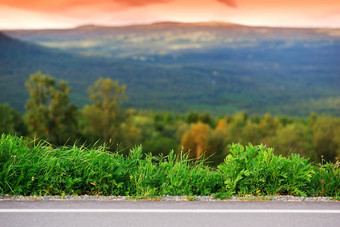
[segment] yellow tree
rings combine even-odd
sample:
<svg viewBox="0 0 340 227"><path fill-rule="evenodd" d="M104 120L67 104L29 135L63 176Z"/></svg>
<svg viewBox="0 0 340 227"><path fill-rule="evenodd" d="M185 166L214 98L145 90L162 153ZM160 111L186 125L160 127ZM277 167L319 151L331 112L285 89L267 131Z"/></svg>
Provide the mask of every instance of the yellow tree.
<svg viewBox="0 0 340 227"><path fill-rule="evenodd" d="M225 118L221 118L223 119L219 119L215 129L218 131L220 131L222 133L226 134L226 133L228 126L227 122Z"/></svg>
<svg viewBox="0 0 340 227"><path fill-rule="evenodd" d="M199 159L206 148L209 137L210 131L210 127L206 124L199 122L200 123L193 124L190 128L183 136L181 142L185 150L190 150L190 157L191 157L195 156L198 160Z"/></svg>

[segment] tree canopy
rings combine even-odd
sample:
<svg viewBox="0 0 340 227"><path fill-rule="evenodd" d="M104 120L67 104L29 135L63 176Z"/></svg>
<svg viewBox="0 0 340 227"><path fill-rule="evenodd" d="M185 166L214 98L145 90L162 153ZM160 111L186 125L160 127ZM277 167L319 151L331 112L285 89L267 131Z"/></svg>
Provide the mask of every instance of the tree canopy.
<svg viewBox="0 0 340 227"><path fill-rule="evenodd" d="M83 115L88 124L86 132L91 135L98 139L101 138L105 141L113 140L117 142L118 139L122 137L121 132L121 126L125 119L124 112L121 107L122 101L126 99L125 89L126 89L125 85L120 86L118 81L114 81L108 78L99 78L88 90L90 100L92 101L92 105L86 105L83 110Z"/></svg>
<svg viewBox="0 0 340 227"><path fill-rule="evenodd" d="M28 130L31 135L50 141L57 144L63 144L72 137L74 137L77 122L76 119L76 106L70 102L68 95L72 91L65 81L57 82L54 78L49 75L42 74L40 71L30 76L29 80L25 84L30 96L27 102L26 107L27 111L26 116L26 121L28 126Z"/></svg>

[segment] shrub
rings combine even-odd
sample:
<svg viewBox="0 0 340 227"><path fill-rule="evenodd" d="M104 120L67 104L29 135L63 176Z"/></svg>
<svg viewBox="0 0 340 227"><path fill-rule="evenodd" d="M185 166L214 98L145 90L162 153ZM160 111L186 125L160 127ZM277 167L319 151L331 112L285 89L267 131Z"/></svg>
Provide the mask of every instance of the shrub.
<svg viewBox="0 0 340 227"><path fill-rule="evenodd" d="M308 159L303 158L296 154L293 154L287 158L275 155L272 148L268 148L264 145L254 146L250 144L245 147L239 144L234 144L230 146L229 145L230 153L225 159L224 163L221 164L217 167L224 173L225 181L225 189L231 194L246 195L250 194L255 195L267 195L286 194L303 196L307 195L311 180L314 171L312 165L308 163Z"/></svg>
<svg viewBox="0 0 340 227"><path fill-rule="evenodd" d="M340 164L338 160L335 164L330 162L328 162L324 164L318 164L315 168L315 173L312 178L311 183L312 183L311 187L311 191L314 197L315 196L332 196L339 197L340 195L340 170L339 166Z"/></svg>
<svg viewBox="0 0 340 227"><path fill-rule="evenodd" d="M339 199L340 177L339 162L314 165L304 158L294 154L288 157L274 155L274 150L263 145L255 146L250 144L245 147L236 143L230 146L230 153L225 160L217 169L207 166L203 160L189 159L187 154L181 153L177 156L172 150L168 155L155 157L150 154L144 154L141 146L134 147L127 156L114 152L108 151L105 146L89 149L82 146L62 147L56 148L45 142L30 141L23 138L7 135L2 135L0 141L0 194L41 195L89 194L94 195L128 195L142 197L150 197L166 195L184 195L188 196L205 195L213 195L224 198L233 195L272 195L283 194L305 196L334 196Z"/></svg>
<svg viewBox="0 0 340 227"><path fill-rule="evenodd" d="M127 157L115 152L108 152L104 146L96 149L89 149L75 146L54 148L47 143L41 143L35 144L18 137L2 135L0 142L0 194L6 193L28 195L36 194L40 195L71 194L112 195L157 196L166 194L173 195L211 195L222 188L222 176L220 172L213 171L201 161L189 160L186 154L178 157L172 151L169 155L162 157L154 157L150 154L143 154L141 146L133 148Z"/></svg>
<svg viewBox="0 0 340 227"><path fill-rule="evenodd" d="M134 165L136 169L132 170L133 185L135 185L136 191L136 195L143 196L170 195L210 195L222 189L223 183L221 173L210 168L204 165L204 161L196 161L188 159L188 154L181 154L177 157L173 150L166 157L153 157L149 154L142 158L141 147L131 151L140 156L138 158L134 158L131 160L137 160L138 164Z"/></svg>
<svg viewBox="0 0 340 227"><path fill-rule="evenodd" d="M2 135L0 143L0 193L21 194L25 195L36 194L119 194L123 194L126 190L129 177L126 172L127 166L124 166L123 156L116 154L109 154L103 146L95 150L90 150L83 147L68 147L54 148L50 145L46 143L40 143L36 144L17 137Z"/></svg>

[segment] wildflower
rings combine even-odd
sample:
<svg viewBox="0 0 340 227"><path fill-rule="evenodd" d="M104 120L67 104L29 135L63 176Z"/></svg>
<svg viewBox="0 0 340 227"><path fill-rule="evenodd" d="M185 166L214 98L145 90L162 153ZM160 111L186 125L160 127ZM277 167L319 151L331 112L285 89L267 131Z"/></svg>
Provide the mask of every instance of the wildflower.
<svg viewBox="0 0 340 227"><path fill-rule="evenodd" d="M33 182L35 178L34 177L33 175L31 179Z"/></svg>

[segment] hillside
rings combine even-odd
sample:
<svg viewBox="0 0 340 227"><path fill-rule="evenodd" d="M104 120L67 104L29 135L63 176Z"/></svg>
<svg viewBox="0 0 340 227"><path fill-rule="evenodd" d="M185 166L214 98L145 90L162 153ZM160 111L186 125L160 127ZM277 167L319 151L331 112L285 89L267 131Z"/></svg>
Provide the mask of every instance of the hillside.
<svg viewBox="0 0 340 227"><path fill-rule="evenodd" d="M298 44L302 44L306 46L326 46L331 44L335 40L339 41L340 37L340 29L307 29L252 27L220 22L192 23L162 22L152 24L116 27L89 25L81 26L73 29L45 30L22 30L6 31L6 33L16 38L35 43L48 47L59 48L67 51L74 52L86 55L91 55L111 57L130 57L134 59L152 59L149 55L156 55L177 54L176 51L204 49L220 47L230 48L256 47L265 42L273 42L276 48L282 48L291 47Z"/></svg>
<svg viewBox="0 0 340 227"><path fill-rule="evenodd" d="M30 74L40 70L57 78L68 80L73 89L72 99L80 106L87 102L86 91L87 87L100 76L118 79L122 84L126 84L129 98L125 106L142 109L167 110L181 112L192 110L211 112L217 114L247 111L252 114L262 114L266 112L289 115L307 115L312 111L329 114L340 115L340 109L340 31L336 29L303 29L261 28L213 22L192 24L166 23L121 27L84 26L73 29L57 30L38 30L4 31L15 39L4 35L0 35L0 101L9 103L17 109L22 110L27 96L24 87L24 82Z"/></svg>

